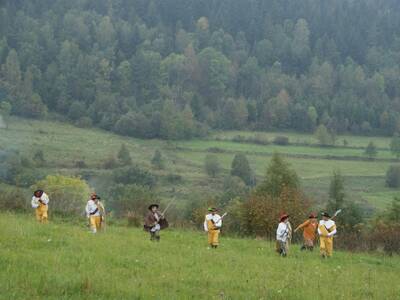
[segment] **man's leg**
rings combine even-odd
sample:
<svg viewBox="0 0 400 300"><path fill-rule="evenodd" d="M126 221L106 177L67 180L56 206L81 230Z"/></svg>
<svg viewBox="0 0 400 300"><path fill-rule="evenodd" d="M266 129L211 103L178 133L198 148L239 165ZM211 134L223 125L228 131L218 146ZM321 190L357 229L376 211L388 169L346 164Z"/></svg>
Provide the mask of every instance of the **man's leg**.
<svg viewBox="0 0 400 300"><path fill-rule="evenodd" d="M89 217L90 225L90 226L92 233L96 233L97 231L96 222L96 218L95 216L91 216Z"/></svg>
<svg viewBox="0 0 400 300"><path fill-rule="evenodd" d="M320 253L323 258L327 257L326 256L326 238L324 237L320 237Z"/></svg>
<svg viewBox="0 0 400 300"><path fill-rule="evenodd" d="M213 234L212 243L214 248L217 248L219 244L219 232L220 231L216 230L214 232L213 230Z"/></svg>
<svg viewBox="0 0 400 300"><path fill-rule="evenodd" d="M41 213L40 208L36 208L35 211L36 219L39 223L40 221L41 223L42 217Z"/></svg>
<svg viewBox="0 0 400 300"><path fill-rule="evenodd" d="M208 233L208 245L212 247L213 246L212 242L213 240L212 231L209 230Z"/></svg>
<svg viewBox="0 0 400 300"><path fill-rule="evenodd" d="M286 257L287 253L287 248L286 250L287 243L282 241L278 242L280 243L280 253L282 257Z"/></svg>
<svg viewBox="0 0 400 300"><path fill-rule="evenodd" d="M333 238L327 238L326 241L326 253L328 257L331 257L332 256L333 248Z"/></svg>
<svg viewBox="0 0 400 300"><path fill-rule="evenodd" d="M156 231L155 232L155 239L158 243L160 240L160 231L158 230Z"/></svg>
<svg viewBox="0 0 400 300"><path fill-rule="evenodd" d="M45 210L43 210L41 218L41 222L45 224L48 223L48 213L47 209Z"/></svg>

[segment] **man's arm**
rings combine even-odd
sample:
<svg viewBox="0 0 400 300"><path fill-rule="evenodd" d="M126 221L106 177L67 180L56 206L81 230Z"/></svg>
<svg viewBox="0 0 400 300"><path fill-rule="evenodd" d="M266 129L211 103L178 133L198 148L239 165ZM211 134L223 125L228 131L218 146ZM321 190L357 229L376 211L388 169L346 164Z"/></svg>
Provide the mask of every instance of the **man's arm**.
<svg viewBox="0 0 400 300"><path fill-rule="evenodd" d="M294 232L296 232L300 229L304 228L305 226L309 224L310 221L308 220L304 222L295 228Z"/></svg>

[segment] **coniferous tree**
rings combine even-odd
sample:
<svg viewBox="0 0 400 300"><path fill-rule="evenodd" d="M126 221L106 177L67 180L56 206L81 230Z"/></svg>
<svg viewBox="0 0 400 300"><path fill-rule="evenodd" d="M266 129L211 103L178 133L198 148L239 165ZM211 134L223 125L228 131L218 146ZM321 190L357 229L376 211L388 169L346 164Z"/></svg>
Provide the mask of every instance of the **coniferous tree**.
<svg viewBox="0 0 400 300"><path fill-rule="evenodd" d="M250 186L255 185L255 178L253 172L250 167L249 163L246 156L243 154L236 154L232 162L231 167L231 174L232 176L236 176L242 179L246 184Z"/></svg>
<svg viewBox="0 0 400 300"><path fill-rule="evenodd" d="M119 161L119 163L123 166L127 166L132 164L132 159L130 155L130 153L128 149L125 144L122 144L119 150L117 157Z"/></svg>

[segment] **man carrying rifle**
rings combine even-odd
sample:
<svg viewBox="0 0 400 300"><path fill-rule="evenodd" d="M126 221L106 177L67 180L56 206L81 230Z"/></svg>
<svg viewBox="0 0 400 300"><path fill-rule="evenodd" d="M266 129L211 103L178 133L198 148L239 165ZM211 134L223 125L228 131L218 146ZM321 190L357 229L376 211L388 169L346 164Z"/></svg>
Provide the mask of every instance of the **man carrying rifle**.
<svg viewBox="0 0 400 300"><path fill-rule="evenodd" d="M210 247L215 249L218 247L219 243L219 238L220 230L222 226L222 222L223 216L222 217L216 212L219 211L215 208L211 207L207 209L210 213L205 216L204 226L204 230L209 233L208 234L208 243Z"/></svg>
<svg viewBox="0 0 400 300"><path fill-rule="evenodd" d="M105 213L105 209L103 205L100 201L100 197L95 193L92 193L89 200L88 201L86 207L86 214L88 218L90 227L92 233L97 233L97 231L101 229L102 225L103 220L104 222Z"/></svg>
<svg viewBox="0 0 400 300"><path fill-rule="evenodd" d="M36 219L41 223L47 223L48 221L48 208L49 198L47 194L42 190L36 190L33 195L31 203L33 209L34 207L36 214Z"/></svg>
<svg viewBox="0 0 400 300"><path fill-rule="evenodd" d="M330 257L332 256L333 250L333 238L336 233L337 233L336 226L335 222L333 221L331 217L328 213L324 212L323 214L322 212L322 220L319 221L318 230L319 235L320 239L320 251L321 255L323 258Z"/></svg>
<svg viewBox="0 0 400 300"><path fill-rule="evenodd" d="M292 230L289 220L289 215L285 214L283 214L280 218L280 222L277 229L276 236L277 241L276 244L276 249L279 254L283 257L286 257L288 253L290 241L291 240Z"/></svg>
<svg viewBox="0 0 400 300"><path fill-rule="evenodd" d="M166 219L165 218L163 213L159 212L159 205L157 204L153 204L148 207L149 211L145 219L144 230L149 232L150 234L150 240L159 242L160 240L160 231L168 227L168 223Z"/></svg>

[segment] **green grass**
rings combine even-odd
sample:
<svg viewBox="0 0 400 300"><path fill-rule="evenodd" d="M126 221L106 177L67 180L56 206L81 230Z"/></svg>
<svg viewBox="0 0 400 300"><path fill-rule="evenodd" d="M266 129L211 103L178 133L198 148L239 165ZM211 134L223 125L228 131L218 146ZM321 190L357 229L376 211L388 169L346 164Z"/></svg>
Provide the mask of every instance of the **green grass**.
<svg viewBox="0 0 400 300"><path fill-rule="evenodd" d="M221 247L215 251L207 249L205 234L189 231L167 230L162 232L162 241L158 244L150 243L146 233L139 229L109 226L106 232L95 236L89 233L82 222L81 226L53 221L46 225L37 224L31 215L0 214L0 299L328 299L398 299L400 292L398 281L400 273L400 258L366 254L354 254L337 251L331 260L321 260L317 253L303 253L293 244L288 258L281 258L274 253L273 244L262 240L221 237Z"/></svg>
<svg viewBox="0 0 400 300"><path fill-rule="evenodd" d="M292 145L288 146L270 145L262 145L238 143L229 141L213 141L196 140L192 141L179 142L178 146L198 151L206 151L210 148L218 148L226 150L224 151L246 152L250 153L271 155L275 152L277 152L288 155L297 156L306 156L320 158L331 156L341 158L348 157L361 158L365 159L364 150L360 149L344 148L317 147L303 146L296 146ZM393 159L393 156L389 150L379 150L376 159Z"/></svg>
<svg viewBox="0 0 400 300"><path fill-rule="evenodd" d="M319 143L313 134L289 132L282 131L272 132L261 132L239 131L225 131L223 132L217 132L212 135L213 138L227 139L231 139L235 136L239 135L244 136L249 136L253 137L256 135L263 137L271 141L277 136L284 136L288 137L291 143L300 143L316 145ZM371 140L377 147L382 148L389 148L391 137L360 136L348 135L338 135L337 138L336 145L343 146L343 140L347 141L349 147L366 147Z"/></svg>
<svg viewBox="0 0 400 300"><path fill-rule="evenodd" d="M171 173L182 175L183 182L174 186L179 193L178 198L183 201L190 199L195 196L206 198L213 197L222 190L222 178L229 174L231 163L235 153L245 153L252 167L259 179L263 177L272 154L276 152L283 153L302 179L306 194L320 204L326 202L330 175L335 170L340 170L346 179L347 197L379 209L384 209L391 200L392 196L400 191L396 189L386 189L384 179L388 166L394 163L387 160L392 157L388 150L380 150L376 161L358 160L364 157L362 149L342 148L323 148L303 146L288 146L244 144L227 141L214 141L215 137L230 138L238 134L254 136L256 133L246 132L219 132L204 140L169 142L158 140L144 140L120 136L98 129L81 129L65 123L12 118L8 130L0 130L0 149L17 149L30 157L39 149L43 151L48 164L42 170L49 173L79 174L89 171L95 174L91 184L96 188L96 176L111 172L103 169L103 162L111 156L115 157L122 143L126 144L131 153L134 162L146 168L151 168L150 161L156 149L160 149L166 162L166 170L151 170L162 178ZM204 171L203 164L209 148L221 148L225 152L216 154L224 170L216 180L208 178ZM372 139L380 148L387 148L391 139L383 137L370 137L344 136L351 146L364 146ZM280 132L274 133L257 133L271 139L277 135L286 135L294 142L302 142L306 139L311 145L316 143L313 135ZM161 179L156 191L161 198L170 196L171 185ZM75 163L81 160L85 161L88 170L75 168ZM327 159L327 156L334 156L341 159Z"/></svg>

